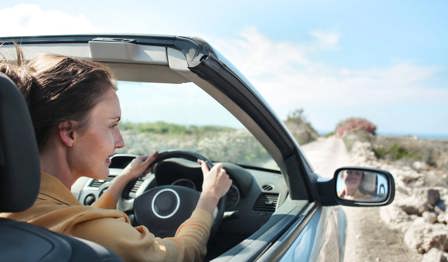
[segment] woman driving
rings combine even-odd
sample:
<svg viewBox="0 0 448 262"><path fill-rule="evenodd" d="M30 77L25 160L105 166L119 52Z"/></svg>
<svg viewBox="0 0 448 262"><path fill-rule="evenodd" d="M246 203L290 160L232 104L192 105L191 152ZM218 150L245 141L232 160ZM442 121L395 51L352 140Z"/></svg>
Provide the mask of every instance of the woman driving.
<svg viewBox="0 0 448 262"><path fill-rule="evenodd" d="M115 209L117 201L122 191L127 184L148 169L158 154L136 157L113 182L109 189L91 206L82 206L69 190L78 178L84 176L96 179L106 179L109 173L110 157L114 154L115 150L125 145L118 126L121 118L121 110L112 76L108 68L95 62L56 55L40 55L27 63L23 62L22 54L19 49L17 65L6 62L0 62L0 71L9 76L16 84L26 99L31 115L39 150L41 170L41 183L38 198L32 207L24 212L14 213L1 213L0 216L35 224L57 232L94 241L110 249L127 261L201 261L206 252L206 246L213 220L212 215L220 198L225 195L232 183L221 164L216 164L210 171L204 161L200 162L204 179L200 196L196 208L189 219L179 227L175 236L162 239L154 236L145 226L132 226L127 215Z"/></svg>

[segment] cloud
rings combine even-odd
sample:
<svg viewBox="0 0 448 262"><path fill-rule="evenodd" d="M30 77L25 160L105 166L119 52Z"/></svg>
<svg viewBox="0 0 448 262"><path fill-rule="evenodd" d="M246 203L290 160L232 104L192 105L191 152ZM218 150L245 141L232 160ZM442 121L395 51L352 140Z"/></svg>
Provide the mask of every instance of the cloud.
<svg viewBox="0 0 448 262"><path fill-rule="evenodd" d="M340 36L338 33L318 30L310 31L310 35L317 40L317 41L320 46L320 47L327 48L332 48L336 47L339 43Z"/></svg>
<svg viewBox="0 0 448 262"><path fill-rule="evenodd" d="M301 42L277 41L261 33L255 27L244 29L238 36L223 38L211 36L205 37L246 76L279 114L282 119L295 108L304 108L306 113L311 115L320 110L317 114L323 115L332 113L343 108L347 111L362 116L364 108L389 108L393 105L414 105L413 110L423 109L430 112L432 104L442 109L448 100L448 89L446 78L441 82L433 81L436 77L447 74L447 68L415 64L411 62L397 62L391 65L382 67L350 68L336 67L316 58L323 52L342 52L343 34L322 29L310 30L311 41ZM201 26L192 26L188 23L180 25L176 19L167 22L162 12L155 12L159 16L151 15L151 21L131 25L124 23L112 23L105 18L101 19L103 28L93 23L83 14L75 14L43 8L34 4L21 4L8 8L0 9L0 36L58 34L92 33L102 31L145 32L149 30L163 34L183 34L189 30L199 30ZM197 35L205 35L202 31ZM316 118L316 122L322 121Z"/></svg>
<svg viewBox="0 0 448 262"><path fill-rule="evenodd" d="M240 69L244 72L250 72L250 76L255 79L262 79L269 78L273 72L286 72L296 67L304 66L309 64L305 51L294 43L282 42L275 42L260 33L254 28L249 28L241 32L240 37L225 39L218 39L211 37L211 41L216 45L217 49L221 51Z"/></svg>
<svg viewBox="0 0 448 262"><path fill-rule="evenodd" d="M313 53L326 51L331 46L335 47L338 43L340 38L339 34L319 31L313 31L312 35L319 41L302 45L290 42L275 41L260 33L254 27L242 32L239 36L228 39L214 39L214 45L231 61L235 64L282 117L296 108L307 108L331 110L343 108L354 108L354 114L363 112L363 107L377 108L384 106L403 104L419 103L423 106L429 106L433 103L441 103L448 100L448 89L431 86L431 80L446 69L433 66L424 66L411 63L398 63L380 68L366 68L354 69L335 67L314 59Z"/></svg>
<svg viewBox="0 0 448 262"><path fill-rule="evenodd" d="M83 14L70 14L55 10L43 10L38 5L32 4L20 4L9 8L0 9L0 21L2 25L0 28L0 36L34 35L57 34L91 33L98 30Z"/></svg>

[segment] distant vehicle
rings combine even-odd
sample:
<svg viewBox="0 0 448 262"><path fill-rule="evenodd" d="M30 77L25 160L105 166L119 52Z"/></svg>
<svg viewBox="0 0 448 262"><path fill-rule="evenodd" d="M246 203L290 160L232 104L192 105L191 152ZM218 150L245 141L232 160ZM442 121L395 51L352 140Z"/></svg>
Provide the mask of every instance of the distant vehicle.
<svg viewBox="0 0 448 262"><path fill-rule="evenodd" d="M0 52L10 58L14 58L13 42L21 44L27 59L43 52L79 57L104 63L112 69L118 82L118 93L121 101L124 119L127 112L139 112L156 115L153 119L167 123L177 123L181 119L188 119L202 113L209 113L210 126L216 125L227 126L228 120L234 128L227 133L236 135L238 139L232 137L199 135L197 144L187 141L179 148L158 148L161 152L156 166L146 175L128 185L117 208L127 213L134 223L148 225L151 231L162 237L172 235L180 221L192 210L202 183L200 168L195 162L199 158L210 162L224 162L233 184L225 200L221 202L216 217L212 236L208 244L208 261L316 261L324 255L335 261L343 261L345 238L345 215L337 205L358 206L379 206L391 203L394 197L394 182L392 176L386 171L355 167L344 167L336 170L333 179L325 179L314 173L293 137L250 83L222 56L206 42L196 38L164 36L126 35L68 35L63 36L9 37L0 38ZM89 205L108 187L108 183L135 157L131 150L126 154L118 154L112 158L109 178L103 181L84 178L77 181L72 190L82 204ZM363 198L338 194L344 190L345 173L363 173L363 178L371 184L364 185ZM164 192L171 192L178 197L172 210L161 212L157 205L157 197ZM126 92L139 92L142 96L148 94L147 89L152 90L141 104L126 103ZM221 145L229 151L208 152L204 140L213 145ZM259 155L251 157L243 154L250 148L257 148ZM17 246L18 261L22 252L27 252L27 248ZM168 97L170 102L165 104L159 104L159 97ZM145 142L131 143L127 147L144 146ZM147 111L146 106L157 106L158 111ZM163 131L152 139L163 139ZM129 134L133 140L136 135ZM243 150L242 156L237 155Z"/></svg>

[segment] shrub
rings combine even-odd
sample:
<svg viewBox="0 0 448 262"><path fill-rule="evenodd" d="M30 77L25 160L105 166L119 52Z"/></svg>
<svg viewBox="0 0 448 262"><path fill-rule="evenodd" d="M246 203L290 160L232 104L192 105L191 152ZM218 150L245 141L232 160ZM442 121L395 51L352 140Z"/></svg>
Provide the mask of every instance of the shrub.
<svg viewBox="0 0 448 262"><path fill-rule="evenodd" d="M315 140L319 137L318 133L309 122L305 118L303 109L297 109L289 114L285 120L285 124L293 136L299 144L305 144L311 142Z"/></svg>
<svg viewBox="0 0 448 262"><path fill-rule="evenodd" d="M200 152L212 160L222 160L245 164L263 164L270 159L270 156L264 148L248 131L244 130L215 126L185 126L162 122L155 122L153 123L124 123L122 126L122 133L126 146L116 151L119 153L142 154L147 154L152 152L171 149L190 150Z"/></svg>
<svg viewBox="0 0 448 262"><path fill-rule="evenodd" d="M337 133L334 131L332 131L327 133L323 136L326 138L330 137L335 135Z"/></svg>
<svg viewBox="0 0 448 262"><path fill-rule="evenodd" d="M369 120L362 118L348 118L338 123L335 131L338 137L342 137L351 132L362 130L370 134L375 135L376 135L376 129L377 129L376 125L369 121Z"/></svg>
<svg viewBox="0 0 448 262"><path fill-rule="evenodd" d="M414 137L384 137L380 136L375 138L372 149L377 158L394 161L399 160L399 161L411 164L415 161L420 161L425 163L430 166L448 169L448 141L434 141L418 139Z"/></svg>
<svg viewBox="0 0 448 262"><path fill-rule="evenodd" d="M386 147L382 146L373 148L373 151L375 155L378 159L385 159L394 161L399 160L416 160L420 158L417 152L409 149L399 144L395 143L394 143Z"/></svg>
<svg viewBox="0 0 448 262"><path fill-rule="evenodd" d="M161 121L153 122L136 123L126 122L122 123L120 127L125 131L130 130L136 131L140 133L162 134L185 135L192 134L201 135L205 133L215 132L228 131L233 130L232 128L219 126L206 126L184 125L174 124Z"/></svg>

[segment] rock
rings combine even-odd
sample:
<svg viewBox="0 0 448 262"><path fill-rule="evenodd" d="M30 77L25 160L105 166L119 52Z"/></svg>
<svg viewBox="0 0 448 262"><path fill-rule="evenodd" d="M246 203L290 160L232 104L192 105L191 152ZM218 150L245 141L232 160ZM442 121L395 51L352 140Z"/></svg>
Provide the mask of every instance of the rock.
<svg viewBox="0 0 448 262"><path fill-rule="evenodd" d="M424 211L424 209L422 207L423 205L415 200L413 200L403 204L402 204L399 206L406 214L411 215L421 215Z"/></svg>
<svg viewBox="0 0 448 262"><path fill-rule="evenodd" d="M443 214L445 211L440 207L436 205L434 209L434 212L438 215Z"/></svg>
<svg viewBox="0 0 448 262"><path fill-rule="evenodd" d="M414 222L418 224L425 224L427 223L423 217L410 216L412 217ZM411 225L412 227L412 224Z"/></svg>
<svg viewBox="0 0 448 262"><path fill-rule="evenodd" d="M367 165L371 167L387 170L392 174L395 180L395 199L393 203L388 206L380 207L380 217L389 228L399 230L404 233L404 241L407 246L424 255L423 261L448 261L448 169L441 169L438 165L434 166L429 166L426 161L404 162L393 162L374 158L372 154L372 143L354 142L352 146L351 154L355 163L360 166Z"/></svg>
<svg viewBox="0 0 448 262"><path fill-rule="evenodd" d="M423 256L422 261L423 262L448 262L448 253L434 248L432 248Z"/></svg>
<svg viewBox="0 0 448 262"><path fill-rule="evenodd" d="M409 248L418 250L416 251L422 254L427 253L430 249L435 248L439 249L443 251L448 251L448 226L441 224L431 224L425 223L420 220L417 220L412 224L406 232L404 236L404 241Z"/></svg>
<svg viewBox="0 0 448 262"><path fill-rule="evenodd" d="M441 223L448 224L448 214L446 213L442 213L438 215L437 218L437 222Z"/></svg>
<svg viewBox="0 0 448 262"><path fill-rule="evenodd" d="M376 160L376 158L372 150L372 146L370 142L366 142L357 141L353 143L351 151L351 155L358 161L356 162L363 162Z"/></svg>
<svg viewBox="0 0 448 262"><path fill-rule="evenodd" d="M399 172L395 174L397 174L398 178L396 182L398 188L402 187L406 188L411 187L419 187L423 186L425 181L422 175L419 174L415 172Z"/></svg>
<svg viewBox="0 0 448 262"><path fill-rule="evenodd" d="M437 172L437 170L430 170L432 171L425 172L424 178L425 182L425 185L431 187L436 187L447 188L448 186L448 181L443 173Z"/></svg>
<svg viewBox="0 0 448 262"><path fill-rule="evenodd" d="M437 217L436 214L431 212L426 211L424 212L423 212L422 216L425 222L428 223L433 224L437 221Z"/></svg>
<svg viewBox="0 0 448 262"><path fill-rule="evenodd" d="M428 165L425 163L420 161L416 161L412 163L411 167L415 170L419 172L424 170L428 170Z"/></svg>
<svg viewBox="0 0 448 262"><path fill-rule="evenodd" d="M393 204L391 204L391 205L383 207L380 208L380 216L381 218L389 228L397 230L400 230L401 232L405 232L409 227L412 222L413 218L405 213L402 209L397 206Z"/></svg>
<svg viewBox="0 0 448 262"><path fill-rule="evenodd" d="M435 204L439 201L440 197L440 192L436 189L426 188L416 189L416 190L412 192L412 195L407 197L403 199L397 199L397 205L405 212L409 215L417 215L421 216L425 211L434 211Z"/></svg>
<svg viewBox="0 0 448 262"><path fill-rule="evenodd" d="M435 189L429 189L427 192L427 203L433 206L435 206L437 202L440 198L440 194L439 190Z"/></svg>

